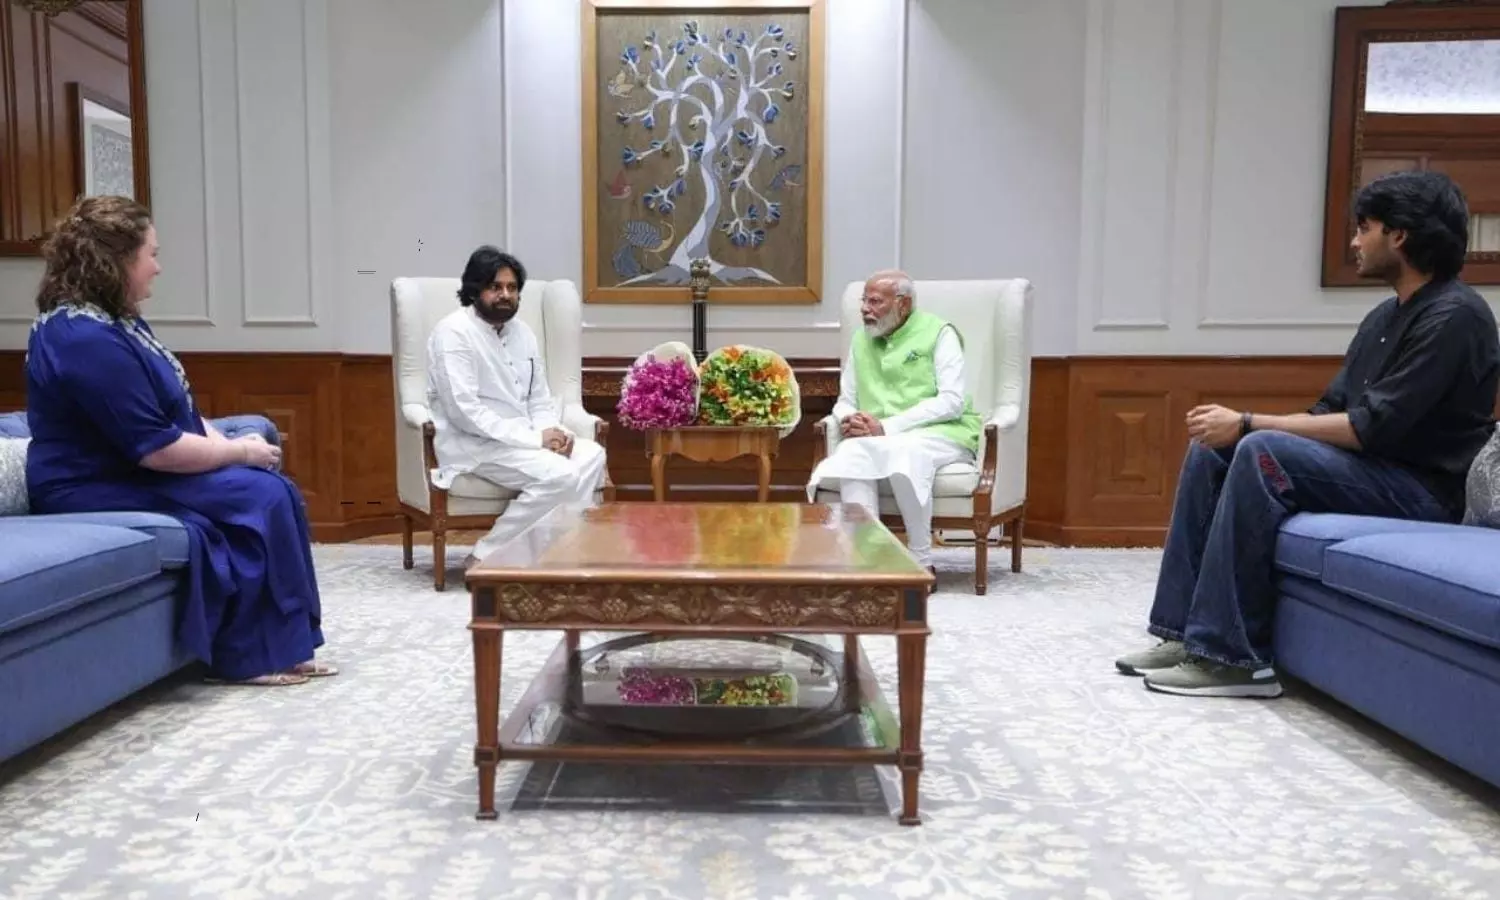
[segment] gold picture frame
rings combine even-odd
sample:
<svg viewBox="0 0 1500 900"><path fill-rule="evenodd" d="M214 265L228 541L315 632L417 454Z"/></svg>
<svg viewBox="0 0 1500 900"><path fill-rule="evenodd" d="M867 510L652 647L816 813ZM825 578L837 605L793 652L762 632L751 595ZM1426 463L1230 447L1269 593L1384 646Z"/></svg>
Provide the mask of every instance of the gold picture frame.
<svg viewBox="0 0 1500 900"><path fill-rule="evenodd" d="M817 304L822 298L825 0L582 0L583 301L591 304L689 304L692 261L709 260L713 304L766 305Z"/></svg>

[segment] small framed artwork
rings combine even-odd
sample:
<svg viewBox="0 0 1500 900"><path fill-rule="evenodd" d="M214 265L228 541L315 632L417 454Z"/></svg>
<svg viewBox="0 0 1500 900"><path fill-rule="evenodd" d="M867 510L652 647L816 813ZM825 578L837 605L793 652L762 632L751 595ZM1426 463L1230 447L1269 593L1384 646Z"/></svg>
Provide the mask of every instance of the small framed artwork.
<svg viewBox="0 0 1500 900"><path fill-rule="evenodd" d="M70 102L74 112L75 136L74 146L77 187L80 194L86 196L116 195L135 197L134 147L129 106L75 82L69 84Z"/></svg>
<svg viewBox="0 0 1500 900"><path fill-rule="evenodd" d="M664 304L690 302L693 263L707 263L711 304L817 304L822 294L824 58L825 0L582 0L582 109L584 302Z"/></svg>

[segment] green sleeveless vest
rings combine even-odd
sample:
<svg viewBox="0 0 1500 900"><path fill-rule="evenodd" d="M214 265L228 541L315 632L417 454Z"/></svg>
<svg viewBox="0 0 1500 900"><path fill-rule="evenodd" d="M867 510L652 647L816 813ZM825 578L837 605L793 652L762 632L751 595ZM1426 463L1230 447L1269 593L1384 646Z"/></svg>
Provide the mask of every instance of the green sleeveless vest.
<svg viewBox="0 0 1500 900"><path fill-rule="evenodd" d="M958 329L937 316L914 309L905 323L885 338L872 338L863 329L855 334L852 343L858 409L884 420L938 394L933 351L944 327L953 327L962 347L963 338ZM973 409L972 398L965 394L963 413L957 419L921 426L913 431L945 437L977 453L983 426L982 420Z"/></svg>

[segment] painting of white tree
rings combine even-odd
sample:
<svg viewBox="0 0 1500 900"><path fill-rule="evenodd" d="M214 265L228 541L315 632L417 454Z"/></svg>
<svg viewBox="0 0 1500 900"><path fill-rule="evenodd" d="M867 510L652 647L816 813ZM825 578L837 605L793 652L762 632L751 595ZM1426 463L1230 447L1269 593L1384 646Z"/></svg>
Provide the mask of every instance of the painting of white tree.
<svg viewBox="0 0 1500 900"><path fill-rule="evenodd" d="M692 260L707 259L716 293L721 287L787 298L787 288L803 295L821 266L814 257L821 248L809 245L809 198L822 188L809 180L822 169L813 159L821 150L821 134L810 134L811 113L822 105L810 102L812 52L809 8L782 8L714 14L711 9L667 10L651 9L600 9L597 15L592 92L595 139L592 196L592 287L603 288L615 297L687 286Z"/></svg>

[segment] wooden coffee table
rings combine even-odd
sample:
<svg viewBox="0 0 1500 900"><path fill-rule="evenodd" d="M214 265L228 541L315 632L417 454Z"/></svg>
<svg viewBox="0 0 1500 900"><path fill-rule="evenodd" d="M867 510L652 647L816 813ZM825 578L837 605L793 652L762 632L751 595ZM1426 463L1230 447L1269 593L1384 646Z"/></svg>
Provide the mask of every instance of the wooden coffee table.
<svg viewBox="0 0 1500 900"><path fill-rule="evenodd" d="M880 522L855 506L787 503L620 503L585 510L558 509L469 571L477 721L478 819L495 819L495 771L502 761L538 760L634 763L894 765L902 772L901 825L917 825L928 599L933 577ZM580 647L581 631L647 632L608 643L625 647L660 640L741 641L803 654L815 672L836 672L837 687L816 699L789 674L779 700L737 707L723 706L724 682L695 669L656 672L686 686L687 700L616 700L593 706L581 688L587 672L608 671L598 647ZM562 630L563 639L502 726L499 715L503 635L511 629ZM857 641L859 635L891 635L898 644L899 725L891 715ZM842 654L795 636L842 634ZM831 743L830 736L851 733L860 738ZM562 723L568 723L570 739L558 739ZM601 736L600 740L578 740L579 732Z"/></svg>

